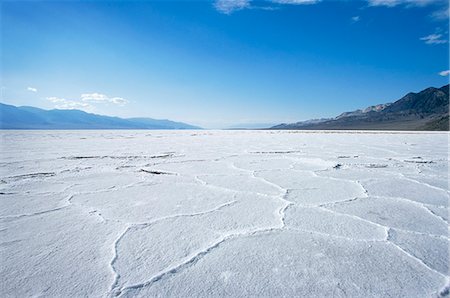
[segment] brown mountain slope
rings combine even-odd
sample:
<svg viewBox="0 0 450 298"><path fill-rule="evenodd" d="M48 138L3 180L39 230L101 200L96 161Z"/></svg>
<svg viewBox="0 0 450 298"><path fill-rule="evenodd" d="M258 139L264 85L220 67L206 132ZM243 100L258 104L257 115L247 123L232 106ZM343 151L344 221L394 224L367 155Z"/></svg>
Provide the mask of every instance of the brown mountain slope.
<svg viewBox="0 0 450 298"><path fill-rule="evenodd" d="M449 111L449 84L439 88L430 87L417 93L409 93L400 99L380 110L369 109L369 112L357 113L347 112L348 116L341 116L318 123L309 124L305 123L281 124L273 127L270 129L291 129L314 130L440 130L449 131L448 119Z"/></svg>

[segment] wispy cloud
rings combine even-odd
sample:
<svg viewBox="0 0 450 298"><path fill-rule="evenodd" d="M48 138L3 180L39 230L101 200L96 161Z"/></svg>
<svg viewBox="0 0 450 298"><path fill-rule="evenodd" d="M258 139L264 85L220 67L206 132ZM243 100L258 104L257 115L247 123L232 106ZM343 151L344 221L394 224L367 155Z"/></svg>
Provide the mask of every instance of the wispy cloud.
<svg viewBox="0 0 450 298"><path fill-rule="evenodd" d="M353 16L351 19L353 23L357 23L356 22L360 21L360 16Z"/></svg>
<svg viewBox="0 0 450 298"><path fill-rule="evenodd" d="M214 3L214 7L220 12L226 14L230 14L234 12L235 11L241 10L250 6L250 0L218 0Z"/></svg>
<svg viewBox="0 0 450 298"><path fill-rule="evenodd" d="M449 7L447 6L443 8L432 13L431 16L434 20L440 21L449 19Z"/></svg>
<svg viewBox="0 0 450 298"><path fill-rule="evenodd" d="M441 76L445 76L443 77L448 76L450 75L450 70L446 70L439 72L440 77Z"/></svg>
<svg viewBox="0 0 450 298"><path fill-rule="evenodd" d="M104 94L98 93L83 93L85 94L81 94L81 99L83 102L102 103L111 103L119 105L123 105L129 102L125 99L121 97L110 97Z"/></svg>
<svg viewBox="0 0 450 298"><path fill-rule="evenodd" d="M442 44L447 43L447 40L442 38L444 37L442 36L444 35L435 33L421 38L419 39L423 41L427 44L433 45L434 44Z"/></svg>
<svg viewBox="0 0 450 298"><path fill-rule="evenodd" d="M126 104L127 102L128 104L128 100L125 99L120 97L114 97L110 99L111 102L115 104L122 105Z"/></svg>
<svg viewBox="0 0 450 298"><path fill-rule="evenodd" d="M436 21L444 21L449 19L449 5L448 0L367 0L369 6L377 6L394 7L402 5L405 7L423 7L431 5L435 6L436 10L432 13L430 15L431 18Z"/></svg>
<svg viewBox="0 0 450 298"><path fill-rule="evenodd" d="M276 10L281 5L300 5L317 4L323 0L267 0L257 1L259 5L252 5L256 1L250 0L217 0L213 3L216 10L225 14L232 14L233 12L245 9L257 9ZM369 6L375 7L376 6L393 7L401 5L408 7L421 7L434 4L442 5L447 0L366 0ZM443 19L448 18L448 4L446 10L440 10L433 13L432 17L436 19ZM273 4L273 6L264 5L264 3ZM352 21L356 22L360 19Z"/></svg>
<svg viewBox="0 0 450 298"><path fill-rule="evenodd" d="M313 4L315 4L321 1L319 0L271 0L271 2L279 4L283 4L298 5Z"/></svg>
<svg viewBox="0 0 450 298"><path fill-rule="evenodd" d="M369 0L368 2L370 6L382 6L393 7L399 4L400 1L396 0Z"/></svg>
<svg viewBox="0 0 450 298"><path fill-rule="evenodd" d="M368 0L369 5L372 6L382 6L393 7L398 5L419 6L424 6L435 3L440 3L443 1L441 0Z"/></svg>
<svg viewBox="0 0 450 298"><path fill-rule="evenodd" d="M55 104L54 108L59 109L80 109L91 110L94 108L90 104L82 102L67 99L58 97L47 97L46 99L51 102Z"/></svg>
<svg viewBox="0 0 450 298"><path fill-rule="evenodd" d="M98 93L85 93L80 95L80 99L76 100L68 99L60 97L47 97L46 99L51 102L55 104L54 107L58 109L79 109L91 111L94 110L94 104L100 104L111 103L119 106L123 106L129 101L121 97L110 97L104 94Z"/></svg>
<svg viewBox="0 0 450 298"><path fill-rule="evenodd" d="M27 87L27 90L35 93L38 91L36 88L31 87Z"/></svg>
<svg viewBox="0 0 450 298"><path fill-rule="evenodd" d="M275 5L301 5L316 4L322 0L267 0L258 2L258 5L254 6L252 4L252 0L215 0L214 6L216 9L218 11L225 14L232 14L233 12L245 9L252 9L273 10L277 10L278 7ZM273 4L274 6L269 5ZM263 4L270 4L266 5Z"/></svg>

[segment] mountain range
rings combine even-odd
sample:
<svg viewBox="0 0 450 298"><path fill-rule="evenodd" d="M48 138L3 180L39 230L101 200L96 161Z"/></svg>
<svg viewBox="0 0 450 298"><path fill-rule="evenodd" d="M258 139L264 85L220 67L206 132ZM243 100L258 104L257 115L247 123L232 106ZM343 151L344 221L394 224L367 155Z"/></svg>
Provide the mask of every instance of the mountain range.
<svg viewBox="0 0 450 298"><path fill-rule="evenodd" d="M201 129L200 127L180 122L176 122L168 120L161 120L149 118L131 118L125 119L117 117L113 117L94 114L78 110L58 110L60 109L47 110L26 106L18 107L0 103L0 129Z"/></svg>
<svg viewBox="0 0 450 298"><path fill-rule="evenodd" d="M334 118L316 119L287 124L282 124L271 127L270 129L290 129L313 130L430 130L449 131L449 84L439 88L430 87L417 93L409 93L400 99L392 103L381 104L358 110L349 112L345 112Z"/></svg>
<svg viewBox="0 0 450 298"><path fill-rule="evenodd" d="M430 87L417 93L409 93L400 99L392 103L380 104L357 110L343 113L333 118L314 119L287 124L280 124L269 128L270 129L331 130L428 130L449 131L449 84L439 88ZM169 120L161 120L149 118L123 118L99 115L77 110L61 110L57 109L47 110L26 106L18 107L0 103L0 129L201 129L200 127L180 122L176 122ZM262 125L247 127L243 125L237 125L229 129L236 129L243 127L251 129L262 129Z"/></svg>

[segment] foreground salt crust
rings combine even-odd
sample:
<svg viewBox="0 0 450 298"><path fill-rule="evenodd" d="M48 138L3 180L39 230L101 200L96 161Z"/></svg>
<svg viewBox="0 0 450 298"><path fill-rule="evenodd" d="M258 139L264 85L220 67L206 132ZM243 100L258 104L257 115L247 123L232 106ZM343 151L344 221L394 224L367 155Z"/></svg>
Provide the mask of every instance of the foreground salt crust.
<svg viewBox="0 0 450 298"><path fill-rule="evenodd" d="M238 296L432 297L449 295L448 164L448 133L343 133L268 131L2 131L1 136L0 233L1 297L63 296L124 297L173 296L177 297Z"/></svg>

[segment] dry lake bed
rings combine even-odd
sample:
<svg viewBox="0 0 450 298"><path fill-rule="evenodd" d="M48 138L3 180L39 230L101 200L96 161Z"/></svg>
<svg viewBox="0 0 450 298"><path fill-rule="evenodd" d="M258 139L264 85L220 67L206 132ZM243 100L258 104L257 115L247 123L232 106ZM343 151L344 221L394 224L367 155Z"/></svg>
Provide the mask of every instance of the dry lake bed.
<svg viewBox="0 0 450 298"><path fill-rule="evenodd" d="M219 297L269 296L346 297L433 297L449 295L449 238L448 133L412 133L260 131L1 131L0 236L1 279L0 297Z"/></svg>

